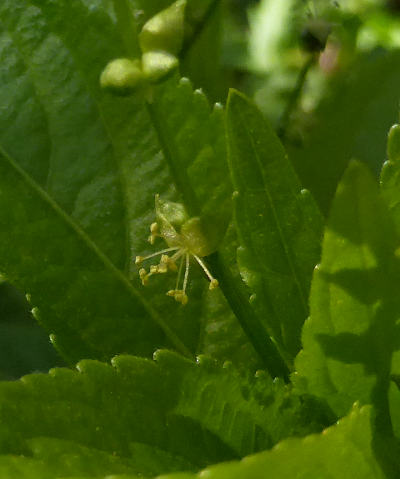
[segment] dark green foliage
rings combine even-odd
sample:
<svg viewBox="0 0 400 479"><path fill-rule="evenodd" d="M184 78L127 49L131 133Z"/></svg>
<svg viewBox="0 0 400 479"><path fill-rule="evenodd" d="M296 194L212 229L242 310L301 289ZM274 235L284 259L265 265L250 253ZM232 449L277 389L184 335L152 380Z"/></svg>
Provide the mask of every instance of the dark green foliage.
<svg viewBox="0 0 400 479"><path fill-rule="evenodd" d="M372 2L339 9L333 2L289 0L250 2L188 0L171 6L171 0L2 0L0 12L0 479L196 479L332 478L393 479L400 477L400 207L400 126L395 124L388 134L387 157L378 182L376 176L384 160L387 130L396 120L399 90L398 21ZM111 61L119 58L139 72L119 97L100 87L100 75ZM181 270L179 287L171 258L153 256L168 245L194 260ZM233 48L248 40L253 49L269 37L271 59ZM272 123L244 93L226 87L233 83L251 91ZM187 304L179 304L165 293L183 289ZM182 219L177 226L161 205L173 206ZM288 104L276 94L295 85ZM249 24L239 17L251 2ZM307 47L296 43L308 27ZM281 125L279 140L271 124ZM277 96L271 104L262 104L268 96Z"/></svg>

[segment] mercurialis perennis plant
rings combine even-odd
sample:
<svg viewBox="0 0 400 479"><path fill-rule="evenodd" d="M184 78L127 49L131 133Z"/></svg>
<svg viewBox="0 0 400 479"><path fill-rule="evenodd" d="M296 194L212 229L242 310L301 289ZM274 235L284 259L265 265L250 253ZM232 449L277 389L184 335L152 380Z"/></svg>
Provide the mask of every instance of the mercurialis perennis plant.
<svg viewBox="0 0 400 479"><path fill-rule="evenodd" d="M397 117L400 79L400 20L393 0L0 0L0 479L400 479L400 124L389 127Z"/></svg>
<svg viewBox="0 0 400 479"><path fill-rule="evenodd" d="M135 262L138 266L145 261L160 256L160 262L156 265L151 265L149 271L144 268L139 268L139 275L143 285L147 285L149 277L155 274L164 274L169 271L176 272L177 276L175 289L169 290L166 294L184 305L189 301L186 292L189 276L190 264L193 259L200 265L210 282L209 289L215 289L218 285L218 281L213 277L202 258L213 253L202 230L200 217L189 218L183 204L160 199L159 195L155 195L155 202L156 222L151 223L149 241L153 245L157 238L162 238L168 247L147 256L136 256Z"/></svg>

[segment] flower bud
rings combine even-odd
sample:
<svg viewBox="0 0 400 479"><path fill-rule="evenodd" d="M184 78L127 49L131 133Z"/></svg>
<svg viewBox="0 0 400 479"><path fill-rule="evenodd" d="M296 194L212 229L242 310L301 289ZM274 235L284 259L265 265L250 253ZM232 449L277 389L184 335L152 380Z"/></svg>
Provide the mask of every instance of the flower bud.
<svg viewBox="0 0 400 479"><path fill-rule="evenodd" d="M182 46L184 31L184 12L186 4L186 0L177 0L177 1L148 20L143 27L139 37L140 46L143 53L158 51L163 51L174 55L178 54Z"/></svg>
<svg viewBox="0 0 400 479"><path fill-rule="evenodd" d="M101 87L121 95L125 95L130 93L138 87L144 81L144 75L142 71L140 61L137 59L120 58L110 61L103 71L100 78L100 83Z"/></svg>
<svg viewBox="0 0 400 479"><path fill-rule="evenodd" d="M177 57L169 53L162 51L151 51L143 54L142 59L142 63L143 73L146 79L151 83L155 83L161 80L178 67L179 62Z"/></svg>

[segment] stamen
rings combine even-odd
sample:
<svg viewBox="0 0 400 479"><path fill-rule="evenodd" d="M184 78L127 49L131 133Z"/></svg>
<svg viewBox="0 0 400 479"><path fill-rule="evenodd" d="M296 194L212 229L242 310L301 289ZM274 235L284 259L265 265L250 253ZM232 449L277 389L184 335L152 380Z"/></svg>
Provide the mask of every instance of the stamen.
<svg viewBox="0 0 400 479"><path fill-rule="evenodd" d="M148 238L148 240L152 246L155 242L156 237L160 237L159 231L159 227L158 223L155 222L150 225L150 230L151 234Z"/></svg>
<svg viewBox="0 0 400 479"><path fill-rule="evenodd" d="M145 269L143 268L142 267L139 271L139 276L143 286L145 286L148 282L148 275Z"/></svg>
<svg viewBox="0 0 400 479"><path fill-rule="evenodd" d="M210 281L209 289L211 290L217 288L219 285L218 280L213 277L204 263L198 256L193 254L194 257L201 267L207 276Z"/></svg>
<svg viewBox="0 0 400 479"><path fill-rule="evenodd" d="M161 256L160 265L165 264L167 268L168 269L174 272L176 272L178 269L174 260L167 255L162 254L164 255Z"/></svg>
<svg viewBox="0 0 400 479"><path fill-rule="evenodd" d="M189 259L189 255L187 252L185 255L186 264L184 280L183 285L183 292L187 291L186 290L188 280L190 263Z"/></svg>
<svg viewBox="0 0 400 479"><path fill-rule="evenodd" d="M178 290L178 288L180 280L182 274L183 262L183 257L182 255L179 267L179 270L177 275L177 279L175 287L175 290Z"/></svg>
<svg viewBox="0 0 400 479"><path fill-rule="evenodd" d="M142 256L136 256L135 263L135 264L139 264L144 261L151 258L173 251L175 251L179 249L179 247L172 247L157 252L144 257Z"/></svg>

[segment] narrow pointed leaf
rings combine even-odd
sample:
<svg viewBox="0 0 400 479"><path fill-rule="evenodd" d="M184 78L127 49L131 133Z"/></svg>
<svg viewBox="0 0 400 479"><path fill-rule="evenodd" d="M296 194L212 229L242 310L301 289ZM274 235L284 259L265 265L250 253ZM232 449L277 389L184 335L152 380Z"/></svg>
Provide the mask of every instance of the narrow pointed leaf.
<svg viewBox="0 0 400 479"><path fill-rule="evenodd" d="M303 190L280 142L271 128L264 120L260 111L247 99L237 92L231 90L227 108L227 127L229 146L229 163L235 190L235 218L240 244L238 258L241 274L254 294L253 304L272 336L289 358L293 358L300 348L300 333L302 325L308 314L308 295L312 271L319 258L322 218L310 194Z"/></svg>

